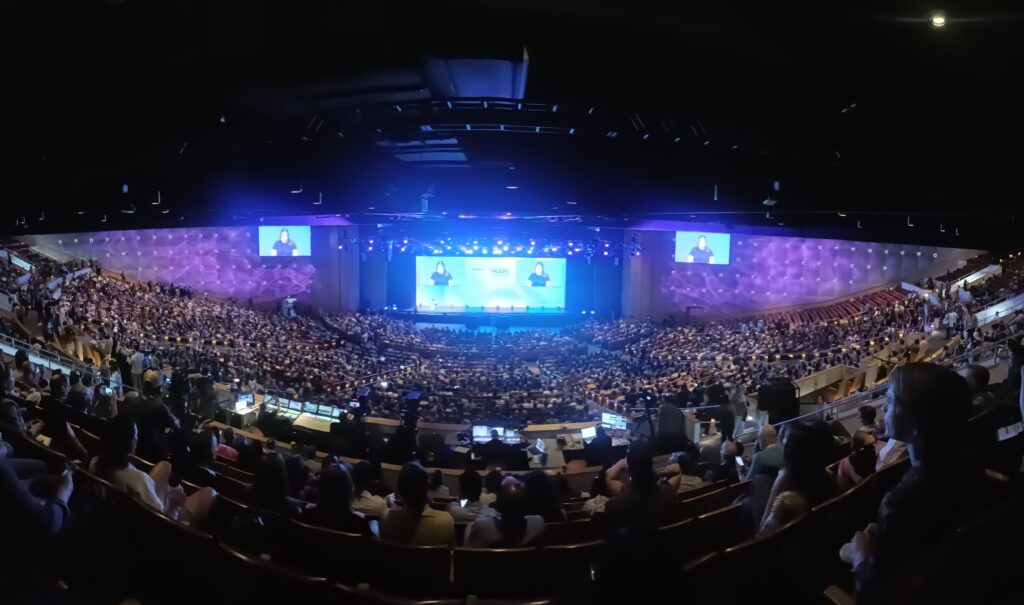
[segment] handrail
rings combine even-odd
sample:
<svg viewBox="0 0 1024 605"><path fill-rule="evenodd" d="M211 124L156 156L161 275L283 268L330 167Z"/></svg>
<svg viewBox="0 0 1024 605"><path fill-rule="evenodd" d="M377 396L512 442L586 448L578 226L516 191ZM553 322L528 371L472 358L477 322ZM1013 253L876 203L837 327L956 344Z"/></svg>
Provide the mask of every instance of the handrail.
<svg viewBox="0 0 1024 605"><path fill-rule="evenodd" d="M839 401L834 402L810 412L778 423L774 426L778 428L788 424L801 421L830 412L842 406L848 405L859 399L877 399L873 395L888 389L887 377L877 384L862 392L851 395ZM1019 339L1024 336L1024 331L992 343L987 343L983 346L944 361L941 365L950 365L964 361L969 361L986 351L997 350L1001 347L1005 348L1006 343L1014 339Z"/></svg>

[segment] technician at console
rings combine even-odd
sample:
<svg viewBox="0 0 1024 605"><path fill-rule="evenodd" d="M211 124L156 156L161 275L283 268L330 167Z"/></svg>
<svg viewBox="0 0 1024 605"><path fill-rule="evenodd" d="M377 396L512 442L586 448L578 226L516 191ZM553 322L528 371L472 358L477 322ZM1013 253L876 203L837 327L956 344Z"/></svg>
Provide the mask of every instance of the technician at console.
<svg viewBox="0 0 1024 605"><path fill-rule="evenodd" d="M430 280L433 285L442 285L444 286L453 285L453 280L452 275L448 271L443 261L439 261L436 266L435 270L430 277Z"/></svg>
<svg viewBox="0 0 1024 605"><path fill-rule="evenodd" d="M687 263L712 264L716 263L713 251L707 245L707 240L704 235L700 235L697 240L697 245L691 249L687 257Z"/></svg>
<svg viewBox="0 0 1024 605"><path fill-rule="evenodd" d="M542 262L537 262L534 269L533 273L530 274L527 280L529 286L534 287L550 287L550 278L545 270Z"/></svg>

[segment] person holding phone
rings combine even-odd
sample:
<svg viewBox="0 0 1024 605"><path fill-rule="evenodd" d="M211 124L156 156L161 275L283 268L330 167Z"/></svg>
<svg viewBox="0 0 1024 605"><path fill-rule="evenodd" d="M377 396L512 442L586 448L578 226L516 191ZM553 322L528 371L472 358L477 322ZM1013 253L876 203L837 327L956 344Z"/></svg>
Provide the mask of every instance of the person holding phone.
<svg viewBox="0 0 1024 605"><path fill-rule="evenodd" d="M453 285L453 279L451 274L447 269L443 261L438 261L435 270L429 278L430 282L434 285L448 286Z"/></svg>

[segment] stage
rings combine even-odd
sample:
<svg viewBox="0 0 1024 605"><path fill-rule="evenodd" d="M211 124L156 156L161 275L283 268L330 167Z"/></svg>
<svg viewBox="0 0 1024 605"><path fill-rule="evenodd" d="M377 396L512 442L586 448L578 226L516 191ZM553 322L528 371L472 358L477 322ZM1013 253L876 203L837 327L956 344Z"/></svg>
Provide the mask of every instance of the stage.
<svg viewBox="0 0 1024 605"><path fill-rule="evenodd" d="M498 328L521 327L543 327L548 328L569 326L596 316L589 312L569 312L563 309L551 309L501 308L491 307L449 308L439 307L435 310L410 308L405 310L397 310L385 311L389 316L402 320L417 323L450 324L464 325L470 328L489 326Z"/></svg>

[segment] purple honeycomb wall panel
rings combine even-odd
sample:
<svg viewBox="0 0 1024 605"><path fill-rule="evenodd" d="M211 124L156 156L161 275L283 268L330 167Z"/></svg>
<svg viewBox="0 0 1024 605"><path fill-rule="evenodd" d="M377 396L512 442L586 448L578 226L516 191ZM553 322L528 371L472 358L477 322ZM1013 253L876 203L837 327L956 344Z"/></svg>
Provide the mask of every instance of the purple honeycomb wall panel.
<svg viewBox="0 0 1024 605"><path fill-rule="evenodd" d="M262 258L258 256L256 227L212 227L196 228L117 231L33 236L32 244L48 248L58 253L96 260L105 269L124 273L135 280L172 282L218 297L231 297L261 301L278 299L290 294L296 295L313 293L317 283L314 258L282 259Z"/></svg>

